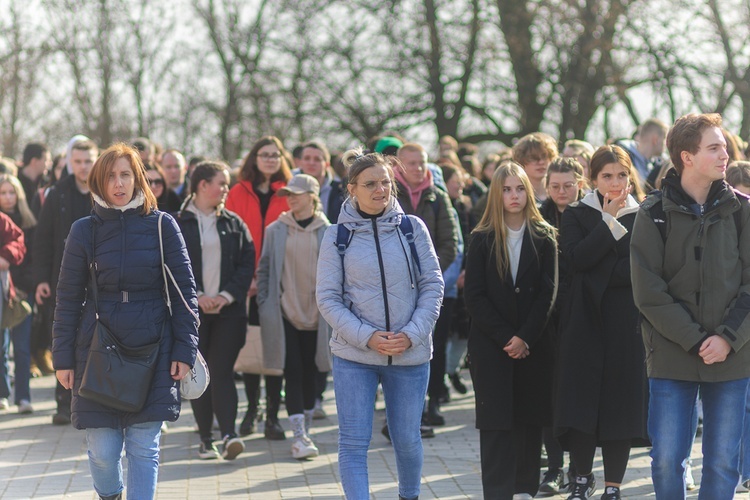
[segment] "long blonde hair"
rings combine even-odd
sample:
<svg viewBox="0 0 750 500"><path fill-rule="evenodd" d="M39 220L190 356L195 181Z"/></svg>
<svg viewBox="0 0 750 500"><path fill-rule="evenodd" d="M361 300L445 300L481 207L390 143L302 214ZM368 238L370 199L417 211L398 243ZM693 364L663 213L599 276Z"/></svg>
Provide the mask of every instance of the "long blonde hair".
<svg viewBox="0 0 750 500"><path fill-rule="evenodd" d="M17 198L16 205L16 210L19 212L21 221L21 229L27 229L36 226L37 221L29 207L24 190L19 180L14 176L10 174L0 174L0 186L5 183L9 183L14 189Z"/></svg>
<svg viewBox="0 0 750 500"><path fill-rule="evenodd" d="M487 205L480 221L472 232L494 233L494 240L493 245L495 254L497 270L502 281L510 269L510 261L507 245L507 228L504 219L503 189L507 178L516 177L522 182L527 194L527 200L524 209L524 218L530 230L535 230L538 234L551 237L554 242L555 236L555 229L547 223L540 213L536 205L533 194L533 188L523 167L514 161L505 161L494 172L488 192Z"/></svg>

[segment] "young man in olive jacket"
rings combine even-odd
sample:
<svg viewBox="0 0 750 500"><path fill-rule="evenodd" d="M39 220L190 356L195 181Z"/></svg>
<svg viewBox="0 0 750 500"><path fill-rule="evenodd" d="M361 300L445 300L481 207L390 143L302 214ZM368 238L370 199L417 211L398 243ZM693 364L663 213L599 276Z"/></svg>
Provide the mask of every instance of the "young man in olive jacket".
<svg viewBox="0 0 750 500"><path fill-rule="evenodd" d="M740 478L739 457L750 369L750 298L750 206L745 198L735 192L723 181L728 158L719 114L690 114L677 119L667 137L667 145L674 167L664 179L662 195L652 195L644 201L636 217L631 239L631 268L634 299L644 318L642 324L650 391L648 431L652 444L652 475L657 498L672 499L685 498L685 463L689 456L697 422L696 399L700 391L704 407L703 470L699 499L732 499Z"/></svg>

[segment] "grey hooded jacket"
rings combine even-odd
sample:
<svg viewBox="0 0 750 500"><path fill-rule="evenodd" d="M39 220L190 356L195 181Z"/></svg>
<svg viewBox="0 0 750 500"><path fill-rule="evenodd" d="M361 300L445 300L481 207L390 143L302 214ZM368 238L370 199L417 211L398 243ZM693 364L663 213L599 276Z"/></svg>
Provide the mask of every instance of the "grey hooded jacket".
<svg viewBox="0 0 750 500"><path fill-rule="evenodd" d="M410 217L414 230L415 243L421 266L421 274L412 258L406 239L399 229L401 218L406 216L394 197L382 215L376 219L363 218L348 198L343 205L338 221L350 230L351 240L345 252L343 263L336 245L338 227L331 225L323 237L317 269L317 301L320 312L333 329L330 345L332 354L346 360L372 365L419 365L429 361L432 353L432 331L440 311L444 285L437 257L428 232L423 222L415 217ZM379 354L368 347L367 343L375 331L404 332L413 345L400 355L391 357Z"/></svg>

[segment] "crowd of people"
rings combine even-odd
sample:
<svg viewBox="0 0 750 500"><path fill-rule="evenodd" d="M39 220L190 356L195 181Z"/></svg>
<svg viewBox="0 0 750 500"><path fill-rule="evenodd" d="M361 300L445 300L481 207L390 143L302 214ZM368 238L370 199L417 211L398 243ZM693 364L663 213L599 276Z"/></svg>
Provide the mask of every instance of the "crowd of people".
<svg viewBox="0 0 750 500"><path fill-rule="evenodd" d="M597 487L592 470L597 447L605 460L602 500L618 500L632 447L651 447L653 484L658 498L681 498L693 487L689 453L699 425L703 428L702 499L731 499L739 482L750 483L750 400L747 396L750 366L750 232L743 230L750 215L750 165L747 144L723 128L718 114L683 116L671 127L653 118L640 125L632 139L612 140L598 147L581 140L559 141L539 131L481 159L478 147L442 136L432 161L426 147L391 131L367 140L364 148L333 154L319 141L306 142L289 151L278 137L262 136L236 166L199 156L191 158L141 137L103 150L85 136L72 137L64 153L54 157L43 143L28 144L19 165L4 159L0 164L0 278L4 316L0 357L0 410L9 410L12 400L20 414L32 413L30 378L57 373L56 410L51 423L85 429L94 487L100 498L135 498L153 498L158 474L160 432L180 415L179 382L203 355L212 378L205 393L190 402L200 437L198 458L233 460L244 451L243 437L255 433L260 422L267 440L288 438L279 416L283 401L292 435L291 456L310 460L319 454L310 431L315 419L326 418L320 401L332 375L339 425L339 468L346 498L369 499L367 461L377 389L381 385L387 413L382 432L394 443L401 499L418 498L423 458L422 441L447 422L441 410L453 391L467 393L460 369L469 368L474 390L484 498L519 499L563 493L571 500L593 498ZM79 393L91 348L103 324L130 348L159 342L157 364L144 407L134 412L119 410ZM258 328L260 369L236 369ZM238 426L237 380L242 380L248 403ZM31 310L11 326L6 323L17 304ZM122 449L130 465L128 479L122 478ZM261 415L261 381L265 381L265 415ZM14 374L8 371L12 344Z"/></svg>

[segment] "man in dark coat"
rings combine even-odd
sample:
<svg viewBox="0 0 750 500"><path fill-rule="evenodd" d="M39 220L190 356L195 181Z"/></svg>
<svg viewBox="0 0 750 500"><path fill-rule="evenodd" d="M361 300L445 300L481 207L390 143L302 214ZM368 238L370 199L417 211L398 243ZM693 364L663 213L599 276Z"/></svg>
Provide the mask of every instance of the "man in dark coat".
<svg viewBox="0 0 750 500"><path fill-rule="evenodd" d="M33 277L36 288L35 298L43 318L48 320L45 329L51 337L51 320L54 316L55 293L64 251L65 242L73 222L90 214L92 205L87 184L88 174L98 156L98 148L91 140L84 140L72 144L69 151L71 175L63 178L50 190L40 213L35 233L35 244L33 248ZM58 381L56 389L57 412L53 417L53 423L59 425L70 424L71 390L65 390Z"/></svg>

